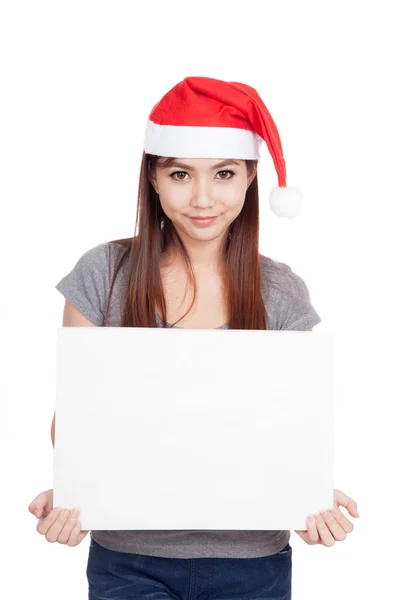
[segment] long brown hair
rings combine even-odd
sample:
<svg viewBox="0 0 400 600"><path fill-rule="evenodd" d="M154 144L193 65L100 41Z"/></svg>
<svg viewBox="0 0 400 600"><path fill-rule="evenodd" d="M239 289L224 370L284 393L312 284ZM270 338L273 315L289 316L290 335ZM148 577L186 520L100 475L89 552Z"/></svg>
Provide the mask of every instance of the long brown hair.
<svg viewBox="0 0 400 600"><path fill-rule="evenodd" d="M156 163L162 158L163 166L167 166L174 159L143 153L139 180L138 199L134 237L115 240L109 243L117 243L127 248L115 268L109 292L105 318L105 326L107 322L111 296L116 277L123 263L127 260L127 270L124 292L121 296L121 327L157 327L156 314L156 306L160 307L163 327L167 327L166 306L160 271L160 260L163 253L171 247L180 254L187 268L187 274L194 291L193 301L188 311L174 324L178 323L191 309L196 299L197 288L195 278L188 254L182 241L172 222L163 211L159 197L149 179L149 172L153 173ZM267 329L267 316L261 293L261 282L259 244L259 202L257 173L247 190L244 204L240 213L230 226L225 251L225 262L223 270L223 282L228 318L228 328L233 329ZM245 160L248 175L257 167L257 160Z"/></svg>

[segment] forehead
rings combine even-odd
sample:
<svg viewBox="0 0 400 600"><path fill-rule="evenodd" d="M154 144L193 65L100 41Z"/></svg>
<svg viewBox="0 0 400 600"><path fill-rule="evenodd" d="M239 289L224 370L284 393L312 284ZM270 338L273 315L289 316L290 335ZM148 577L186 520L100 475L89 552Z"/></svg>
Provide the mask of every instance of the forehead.
<svg viewBox="0 0 400 600"><path fill-rule="evenodd" d="M173 168L181 168L190 171L206 171L229 166L240 166L246 162L244 160L236 159L224 159L202 158L191 159L181 158L172 158L168 159L162 158L158 164L158 167L162 169Z"/></svg>

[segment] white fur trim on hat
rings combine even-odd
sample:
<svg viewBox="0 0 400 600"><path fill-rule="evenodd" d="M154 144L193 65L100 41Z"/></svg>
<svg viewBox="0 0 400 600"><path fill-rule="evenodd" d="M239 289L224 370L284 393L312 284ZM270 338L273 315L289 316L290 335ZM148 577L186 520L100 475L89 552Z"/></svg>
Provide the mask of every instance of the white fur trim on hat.
<svg viewBox="0 0 400 600"><path fill-rule="evenodd" d="M259 159L260 155L259 149L263 139L254 132L244 129L224 127L160 125L148 120L145 132L144 149L146 153L169 157L192 158L208 158Z"/></svg>

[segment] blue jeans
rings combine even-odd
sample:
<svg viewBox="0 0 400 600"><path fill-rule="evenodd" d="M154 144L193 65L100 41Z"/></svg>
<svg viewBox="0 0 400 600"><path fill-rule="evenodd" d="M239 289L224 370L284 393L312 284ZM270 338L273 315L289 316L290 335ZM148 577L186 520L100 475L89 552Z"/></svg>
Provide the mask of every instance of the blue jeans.
<svg viewBox="0 0 400 600"><path fill-rule="evenodd" d="M281 551L270 556L254 558L197 558L189 559L156 557L108 550L91 538L86 574L89 586L89 600L166 600L170 599L183 600L291 600L292 550L290 543Z"/></svg>

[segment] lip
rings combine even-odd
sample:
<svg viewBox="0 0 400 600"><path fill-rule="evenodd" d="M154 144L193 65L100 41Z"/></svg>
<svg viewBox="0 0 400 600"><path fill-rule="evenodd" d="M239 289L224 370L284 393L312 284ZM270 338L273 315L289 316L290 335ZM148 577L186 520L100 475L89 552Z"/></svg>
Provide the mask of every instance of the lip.
<svg viewBox="0 0 400 600"><path fill-rule="evenodd" d="M215 217L201 218L188 217L194 222L194 223L201 226L205 226L210 224L214 222L217 217L216 215Z"/></svg>

